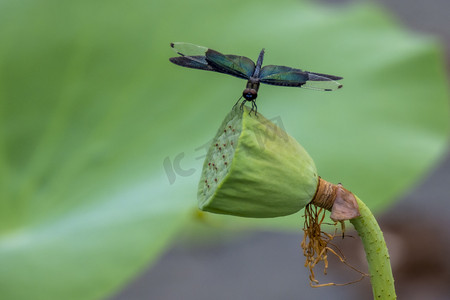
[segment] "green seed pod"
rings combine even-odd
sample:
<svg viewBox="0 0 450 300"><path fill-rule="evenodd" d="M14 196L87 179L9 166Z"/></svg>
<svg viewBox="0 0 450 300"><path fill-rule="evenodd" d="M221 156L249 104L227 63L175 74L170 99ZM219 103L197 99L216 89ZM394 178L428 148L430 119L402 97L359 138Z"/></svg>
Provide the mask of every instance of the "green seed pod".
<svg viewBox="0 0 450 300"><path fill-rule="evenodd" d="M257 116L249 114L249 109L235 107L226 117L219 129L208 151L204 164L201 178L198 189L199 209L215 213L258 218L283 216L295 213L306 206L314 198L319 180L314 162L302 146L282 129L259 114Z"/></svg>

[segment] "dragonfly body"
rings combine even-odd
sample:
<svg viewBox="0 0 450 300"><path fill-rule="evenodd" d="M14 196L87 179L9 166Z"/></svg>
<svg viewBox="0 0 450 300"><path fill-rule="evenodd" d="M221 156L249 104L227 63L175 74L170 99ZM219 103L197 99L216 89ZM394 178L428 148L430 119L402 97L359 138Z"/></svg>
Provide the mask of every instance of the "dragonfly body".
<svg viewBox="0 0 450 300"><path fill-rule="evenodd" d="M264 49L262 49L260 53L253 73L248 80L246 87L243 92L242 98L243 96L247 101L251 101L252 103L253 104L257 97L257 93L259 88L260 83L260 79L259 78L262 64L264 56Z"/></svg>
<svg viewBox="0 0 450 300"><path fill-rule="evenodd" d="M223 73L247 80L247 84L242 95L244 99L242 105L247 101L252 103L252 109L257 108L255 101L256 100L260 83L271 85L297 87L305 88L323 91L332 91L343 87L337 80L343 79L342 77L318 73L309 72L285 66L272 65L262 66L265 51L262 49L258 57L256 64L250 59L244 56L230 55L225 55L214 50L188 43L171 43L171 47L181 56L169 58L172 63L185 67Z"/></svg>

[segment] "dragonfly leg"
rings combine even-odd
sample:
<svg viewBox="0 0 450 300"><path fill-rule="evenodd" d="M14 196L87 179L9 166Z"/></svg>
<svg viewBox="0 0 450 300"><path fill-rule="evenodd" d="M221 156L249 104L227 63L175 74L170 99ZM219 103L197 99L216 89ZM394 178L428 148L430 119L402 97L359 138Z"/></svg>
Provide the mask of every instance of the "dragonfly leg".
<svg viewBox="0 0 450 300"><path fill-rule="evenodd" d="M249 116L253 110L255 113L255 117L257 114L257 106L255 101L253 100L249 102L251 102L252 103L252 107L249 113Z"/></svg>
<svg viewBox="0 0 450 300"><path fill-rule="evenodd" d="M243 107L247 101L245 98L241 103L240 105L240 109L243 110Z"/></svg>
<svg viewBox="0 0 450 300"><path fill-rule="evenodd" d="M237 101L233 107L233 110L234 108L239 102L242 98L242 95ZM242 105L241 108L242 110Z"/></svg>

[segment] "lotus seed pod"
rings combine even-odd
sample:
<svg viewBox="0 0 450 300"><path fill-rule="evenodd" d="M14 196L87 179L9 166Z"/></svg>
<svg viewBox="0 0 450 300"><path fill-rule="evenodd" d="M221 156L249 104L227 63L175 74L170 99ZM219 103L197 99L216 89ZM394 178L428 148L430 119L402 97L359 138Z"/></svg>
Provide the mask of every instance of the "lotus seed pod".
<svg viewBox="0 0 450 300"><path fill-rule="evenodd" d="M282 129L259 114L257 116L250 114L247 106L242 109L235 107L226 117L219 129L208 151L204 164L201 178L198 189L199 209L216 213L259 218L285 216L297 212L309 203L315 195L319 180L314 162L302 146Z"/></svg>

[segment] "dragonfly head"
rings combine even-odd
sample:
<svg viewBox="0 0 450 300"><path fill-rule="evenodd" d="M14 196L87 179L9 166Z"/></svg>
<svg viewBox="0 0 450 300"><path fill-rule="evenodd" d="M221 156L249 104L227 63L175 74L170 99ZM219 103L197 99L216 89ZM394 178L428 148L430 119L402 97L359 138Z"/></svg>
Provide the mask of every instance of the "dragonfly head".
<svg viewBox="0 0 450 300"><path fill-rule="evenodd" d="M257 91L254 89L250 88L246 88L243 92L243 97L248 101L254 101L257 97Z"/></svg>

